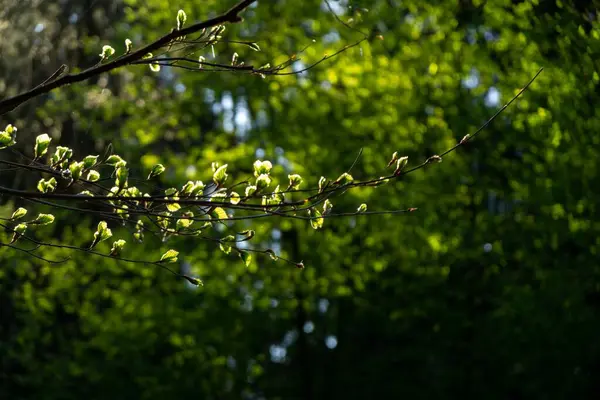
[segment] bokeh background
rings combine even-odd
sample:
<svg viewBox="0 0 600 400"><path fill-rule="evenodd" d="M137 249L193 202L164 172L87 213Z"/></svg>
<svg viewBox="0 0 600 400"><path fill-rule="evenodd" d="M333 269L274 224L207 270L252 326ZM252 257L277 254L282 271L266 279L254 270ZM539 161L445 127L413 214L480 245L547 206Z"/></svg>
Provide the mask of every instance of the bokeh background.
<svg viewBox="0 0 600 400"><path fill-rule="evenodd" d="M364 31L379 30L385 39L366 42L303 74L263 79L250 75L194 73L164 68L156 75L145 66L131 67L34 99L0 120L19 126L19 146L27 153L36 135L48 132L56 142L74 148L75 157L101 153L110 142L140 177L159 160L169 168L163 183L209 178L212 160L230 164L230 170L250 172L254 159L271 159L278 173L298 172L313 186L322 174L334 179L353 162L360 148L365 149L352 174L358 179L382 175L393 150L415 162L447 149L484 122L542 67L546 69L523 97L472 142L438 164L377 189L352 191L334 205L338 211L353 211L364 201L373 210L419 207L418 213L328 220L323 230L313 231L307 223L278 219L249 222L259 242L307 265L304 271L260 257L250 268L206 242L180 239L181 269L203 278L205 286L197 289L154 267L132 266L76 254L63 264L53 266L0 247L0 397L8 399L394 399L592 399L600 396L600 223L599 212L600 102L600 4L595 1L366 0L330 1L335 12ZM233 0L0 0L0 97L8 97L42 82L64 62L74 70L96 64L101 47L109 43L121 53L125 37L139 46L171 30L178 8L186 10L189 24L231 7ZM229 61L234 51L253 65L281 62L313 40L296 69L361 38L338 23L321 0L262 0L245 12L245 23L227 27L226 38L257 41L262 52L226 43L217 46L217 55ZM83 245L92 236L97 220L63 212L44 232L46 240ZM2 173L3 186L31 188L40 177L15 171ZM128 247L129 256L141 258L161 252L149 244ZM3 213L10 214L18 202L2 197ZM67 255L62 249L48 249L49 258Z"/></svg>

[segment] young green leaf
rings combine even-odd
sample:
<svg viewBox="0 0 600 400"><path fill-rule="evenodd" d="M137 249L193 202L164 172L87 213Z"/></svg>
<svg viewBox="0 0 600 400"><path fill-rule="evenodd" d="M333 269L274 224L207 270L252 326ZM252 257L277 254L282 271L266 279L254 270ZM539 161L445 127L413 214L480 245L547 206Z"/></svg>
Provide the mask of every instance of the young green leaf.
<svg viewBox="0 0 600 400"><path fill-rule="evenodd" d="M346 173L343 173L335 182L334 180L334 184L345 185L352 183L353 179L353 178L350 174Z"/></svg>
<svg viewBox="0 0 600 400"><path fill-rule="evenodd" d="M88 169L96 165L98 157L97 155L87 155L83 160L83 165L84 169Z"/></svg>
<svg viewBox="0 0 600 400"><path fill-rule="evenodd" d="M326 199L323 205L323 215L324 215L328 214L331 210L333 206L333 205L329 199Z"/></svg>
<svg viewBox="0 0 600 400"><path fill-rule="evenodd" d="M229 254L231 252L232 248L230 245L224 243L220 243L220 250L224 252L222 253Z"/></svg>
<svg viewBox="0 0 600 400"><path fill-rule="evenodd" d="M389 167L393 164L398 160L398 152L394 152L391 159L387 165L387 167Z"/></svg>
<svg viewBox="0 0 600 400"><path fill-rule="evenodd" d="M403 169L404 169L408 162L408 158L407 156L403 156L398 159L396 163L396 168L394 172L395 177L396 176L400 174Z"/></svg>
<svg viewBox="0 0 600 400"><path fill-rule="evenodd" d="M190 181L187 182L187 183L183 185L181 190L180 193L183 196L189 196L191 195L194 188L194 182Z"/></svg>
<svg viewBox="0 0 600 400"><path fill-rule="evenodd" d="M194 196L199 197L203 195L203 191L205 188L205 186L202 181L196 181L192 190L191 194Z"/></svg>
<svg viewBox="0 0 600 400"><path fill-rule="evenodd" d="M250 185L246 187L245 192L245 196L248 197L249 197L256 193L257 189L257 187L253 185Z"/></svg>
<svg viewBox="0 0 600 400"><path fill-rule="evenodd" d="M230 200L231 204L235 205L240 203L240 195L236 192L231 192L229 198L230 196Z"/></svg>
<svg viewBox="0 0 600 400"><path fill-rule="evenodd" d="M253 230L244 230L246 231L239 232L236 234L244 237L245 238L240 241L246 241L252 239L255 235L255 231Z"/></svg>
<svg viewBox="0 0 600 400"><path fill-rule="evenodd" d="M192 218L194 217L194 216L193 212L189 211L184 213L183 213L181 217L177 220L176 224L176 228L178 232L179 231L190 227L194 221Z"/></svg>
<svg viewBox="0 0 600 400"><path fill-rule="evenodd" d="M358 213L362 213L367 211L367 205L366 203L362 203L358 208L357 211Z"/></svg>
<svg viewBox="0 0 600 400"><path fill-rule="evenodd" d="M107 227L107 223L105 221L101 221L98 225L96 232L94 234L94 239L90 247L90 249L97 245L99 243L108 239L113 236L112 235L112 230Z"/></svg>
<svg viewBox="0 0 600 400"><path fill-rule="evenodd" d="M122 239L119 239L113 243L110 253L111 256L119 256L119 255L123 249L126 243L126 241Z"/></svg>
<svg viewBox="0 0 600 400"><path fill-rule="evenodd" d="M8 124L5 129L5 130L0 132L0 149L4 149L5 148L13 145L16 144L16 136L17 128L10 124Z"/></svg>
<svg viewBox="0 0 600 400"><path fill-rule="evenodd" d="M25 223L20 223L22 224L18 224L13 230L14 232L12 238L10 242L11 244L13 243L20 237L24 234L27 229L27 224Z"/></svg>
<svg viewBox="0 0 600 400"><path fill-rule="evenodd" d="M84 162L75 162L75 161L71 163L69 167L69 171L71 172L71 178L75 181L79 179L83 170L84 166Z"/></svg>
<svg viewBox="0 0 600 400"><path fill-rule="evenodd" d="M56 189L57 183L56 179L53 177L47 180L46 180L42 178L37 184L37 188L40 192L45 193L53 192Z"/></svg>
<svg viewBox="0 0 600 400"><path fill-rule="evenodd" d="M246 251L242 250L239 253L241 258L247 268L250 264L252 260L252 254Z"/></svg>
<svg viewBox="0 0 600 400"><path fill-rule="evenodd" d="M272 260L277 261L278 259L278 257L272 249L268 249L264 251L269 255Z"/></svg>
<svg viewBox="0 0 600 400"><path fill-rule="evenodd" d="M269 174L272 168L272 164L271 162L267 160L263 161L259 160L256 160L253 165L254 169L254 177L258 177L263 174Z"/></svg>
<svg viewBox="0 0 600 400"><path fill-rule="evenodd" d="M271 178L266 174L260 174L256 179L256 186L257 190L261 190L266 188L270 185L271 181Z"/></svg>
<svg viewBox="0 0 600 400"><path fill-rule="evenodd" d="M34 158L37 159L42 156L45 155L48 149L51 139L48 134L44 133L36 137L36 142L34 150Z"/></svg>
<svg viewBox="0 0 600 400"><path fill-rule="evenodd" d="M326 183L326 178L322 176L321 177L318 182L319 190L319 192L322 192L324 190Z"/></svg>
<svg viewBox="0 0 600 400"><path fill-rule="evenodd" d="M311 210L309 208L308 213L310 218L311 216L310 223L313 229L318 229L323 227L324 219L323 221L322 214L316 208ZM314 213L314 218L313 216Z"/></svg>
<svg viewBox="0 0 600 400"><path fill-rule="evenodd" d="M303 178L298 174L290 174L288 175L289 183L289 189L296 190L297 190L302 182L303 182Z"/></svg>
<svg viewBox="0 0 600 400"><path fill-rule="evenodd" d="M221 240L221 241L226 242L235 242L236 240L234 236L232 235L228 235L224 237Z"/></svg>
<svg viewBox="0 0 600 400"><path fill-rule="evenodd" d="M152 72L159 72L161 68L161 65L157 62L153 62L149 64L149 67Z"/></svg>
<svg viewBox="0 0 600 400"><path fill-rule="evenodd" d="M147 179L149 180L161 174L165 171L165 167L161 164L155 164L150 172Z"/></svg>
<svg viewBox="0 0 600 400"><path fill-rule="evenodd" d="M99 180L100 179L100 175L98 171L94 170L90 170L88 173L87 178L87 180L91 182L95 182Z"/></svg>
<svg viewBox="0 0 600 400"><path fill-rule="evenodd" d="M216 169L213 175L213 181L219 186L223 184L227 179L228 178L227 169L228 165L224 164Z"/></svg>
<svg viewBox="0 0 600 400"><path fill-rule="evenodd" d="M125 40L125 47L126 49L125 54L129 54L131 52L132 48L132 41L128 38L126 39Z"/></svg>
<svg viewBox="0 0 600 400"><path fill-rule="evenodd" d="M185 23L187 19L187 16L184 10L180 9L177 14L177 19L176 17L177 25L177 30L180 30L183 26Z"/></svg>
<svg viewBox="0 0 600 400"><path fill-rule="evenodd" d="M120 192L123 188L127 187L129 171L128 168L123 165L119 163L120 164L116 164L119 165L116 169L116 179L115 183L119 190Z"/></svg>
<svg viewBox="0 0 600 400"><path fill-rule="evenodd" d="M173 263L177 262L179 253L178 251L171 249L170 249L162 255L159 262L169 263Z"/></svg>
<svg viewBox="0 0 600 400"><path fill-rule="evenodd" d="M192 284L196 286L203 286L203 282L200 279L192 277L186 275L182 275L182 277L189 281Z"/></svg>
<svg viewBox="0 0 600 400"><path fill-rule="evenodd" d="M117 155L112 155L104 162L107 164L112 166L116 166L117 163L125 161L119 156Z"/></svg>
<svg viewBox="0 0 600 400"><path fill-rule="evenodd" d="M100 56L102 60L106 59L113 55L115 53L115 49L108 45L104 45L102 48L102 52L98 55Z"/></svg>
<svg viewBox="0 0 600 400"><path fill-rule="evenodd" d="M25 208L21 207L16 210L13 213L11 217L11 220L16 220L20 219L26 215L27 214L27 210Z"/></svg>
<svg viewBox="0 0 600 400"><path fill-rule="evenodd" d="M226 212L223 208L219 207L215 207L217 208L214 208L210 214L210 215L213 219L222 220L228 219L228 216Z"/></svg>
<svg viewBox="0 0 600 400"><path fill-rule="evenodd" d="M55 220L55 219L54 215L50 214L44 214L40 213L36 218L35 220L30 222L31 224L42 225L47 225L52 224Z"/></svg>

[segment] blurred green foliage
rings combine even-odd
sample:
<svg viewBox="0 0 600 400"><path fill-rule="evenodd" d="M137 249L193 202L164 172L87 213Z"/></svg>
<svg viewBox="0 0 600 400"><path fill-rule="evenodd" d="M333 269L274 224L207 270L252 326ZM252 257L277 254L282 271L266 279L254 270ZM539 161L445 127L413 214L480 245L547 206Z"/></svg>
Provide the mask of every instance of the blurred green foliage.
<svg viewBox="0 0 600 400"><path fill-rule="evenodd" d="M322 174L334 180L352 164L360 148L365 148L352 173L357 179L381 175L394 150L415 162L447 149L486 120L543 66L544 72L520 100L474 141L437 164L383 187L356 190L333 202L335 211L354 211L363 202L372 210L418 207L416 214L327 220L323 230L280 219L247 222L263 245L279 249L286 258L304 260L304 271L260 257L249 267L202 241L177 241L183 271L202 277L206 286L196 289L156 268L133 266L76 255L61 265L48 265L0 247L0 393L14 399L177 399L189 396L208 399L369 398L432 398L541 399L596 398L600 368L600 267L599 177L600 130L599 99L600 21L595 2L555 1L358 1L330 1L343 20L354 19L361 30L377 29L385 39L362 44L304 74L263 79L246 75L194 73L163 68L158 76L140 65L57 91L4 117L32 137L46 132L81 155L100 152L109 142L128 160L133 174L143 177L156 162L168 166L162 183L210 177L212 160L230 164L230 169L250 173L255 158L273 160L275 174L300 173L314 187ZM13 65L3 64L0 93L3 98L41 81L65 61L73 68L93 65L102 46L109 43L119 51L127 37L137 46L173 29L180 4L155 0L122 0L61 7L43 1L20 8L22 15L0 13L0 28L12 23L2 49L13 46ZM261 2L246 11L244 23L227 27L226 38L256 41L264 51L256 53L230 42L216 52L227 61L237 51L241 60L258 65L284 59L315 40L300 56L305 65L361 37L338 23L319 0L294 1ZM98 222L63 213L47 232L48 238L76 244L88 243ZM211 16L234 2L205 0L184 2L189 23ZM52 45L32 67L38 80L13 80L31 59L38 34ZM155 245L129 246L131 258L160 253ZM1 172L15 186L27 184L27 177ZM61 249L49 249L48 257L68 255ZM52 10L61 18L41 20ZM10 203L3 213L9 215L17 204ZM34 29L39 20L49 31Z"/></svg>

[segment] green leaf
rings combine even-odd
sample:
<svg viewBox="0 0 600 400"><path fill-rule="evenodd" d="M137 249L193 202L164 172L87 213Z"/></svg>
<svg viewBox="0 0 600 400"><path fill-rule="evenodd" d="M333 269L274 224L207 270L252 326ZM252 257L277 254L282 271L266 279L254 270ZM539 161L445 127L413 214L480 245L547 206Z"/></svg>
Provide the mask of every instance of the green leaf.
<svg viewBox="0 0 600 400"><path fill-rule="evenodd" d="M367 211L367 205L366 203L362 203L358 208L357 211L358 213L362 213Z"/></svg>
<svg viewBox="0 0 600 400"><path fill-rule="evenodd" d="M176 224L176 228L178 231L181 230L185 229L192 225L192 223L195 221L192 219L194 216L193 212L189 211L184 213L183 213L181 217L177 220Z"/></svg>
<svg viewBox="0 0 600 400"><path fill-rule="evenodd" d="M48 134L44 133L36 137L36 144L34 150L34 158L36 159L45 155L48 149L51 139Z"/></svg>
<svg viewBox="0 0 600 400"><path fill-rule="evenodd" d="M178 193L178 192L176 188L169 188L165 190L164 193L166 197L175 197Z"/></svg>
<svg viewBox="0 0 600 400"><path fill-rule="evenodd" d="M52 192L56 189L57 183L56 179L53 177L47 180L43 179L42 179L38 182L37 187L38 190L43 193L47 193Z"/></svg>
<svg viewBox="0 0 600 400"><path fill-rule="evenodd" d="M398 160L398 152L394 152L391 159L387 165L387 167L389 167L393 164Z"/></svg>
<svg viewBox="0 0 600 400"><path fill-rule="evenodd" d="M176 17L177 23L177 30L180 30L183 26L185 23L187 19L187 16L184 10L180 9L177 14L177 19Z"/></svg>
<svg viewBox="0 0 600 400"><path fill-rule="evenodd" d="M161 68L160 64L157 62L153 62L149 64L149 67L152 72L159 72Z"/></svg>
<svg viewBox="0 0 600 400"><path fill-rule="evenodd" d="M324 202L323 207L323 215L328 214L331 210L333 206L330 200L328 199L327 198Z"/></svg>
<svg viewBox="0 0 600 400"><path fill-rule="evenodd" d="M228 164L224 164L216 169L213 175L213 181L219 186L223 184L227 179L228 175L226 171L227 171Z"/></svg>
<svg viewBox="0 0 600 400"><path fill-rule="evenodd" d="M90 170L88 173L87 178L88 181L95 182L99 180L100 178L100 174L98 171L94 170Z"/></svg>
<svg viewBox="0 0 600 400"><path fill-rule="evenodd" d="M83 163L84 169L88 169L96 165L98 157L97 155L88 155L83 159Z"/></svg>
<svg viewBox="0 0 600 400"><path fill-rule="evenodd" d="M253 185L250 185L246 187L245 192L245 196L248 197L249 197L256 193L257 189L257 187Z"/></svg>
<svg viewBox="0 0 600 400"><path fill-rule="evenodd" d="M279 257L278 257L272 249L268 249L264 251L269 255L272 260L277 261Z"/></svg>
<svg viewBox="0 0 600 400"><path fill-rule="evenodd" d="M133 235L135 240L140 243L142 243L144 238L144 236L143 232L135 232Z"/></svg>
<svg viewBox="0 0 600 400"><path fill-rule="evenodd" d="M162 255L159 262L169 263L173 263L177 262L179 253L178 251L171 249L170 249Z"/></svg>
<svg viewBox="0 0 600 400"><path fill-rule="evenodd" d="M407 156L403 156L398 159L396 163L396 168L394 172L395 177L396 176L400 174L403 169L404 169L408 162L408 158Z"/></svg>
<svg viewBox="0 0 600 400"><path fill-rule="evenodd" d="M180 192L181 195L184 196L189 196L191 195L195 185L194 186L194 182L190 181L189 181L185 184L184 184Z"/></svg>
<svg viewBox="0 0 600 400"><path fill-rule="evenodd" d="M345 185L352 183L354 179L353 178L349 173L343 173L335 182L334 180L334 184Z"/></svg>
<svg viewBox="0 0 600 400"><path fill-rule="evenodd" d="M23 223L21 223L14 227L13 232L14 230L13 235L10 242L11 244L15 242L17 240L24 234L27 229L27 224Z"/></svg>
<svg viewBox="0 0 600 400"><path fill-rule="evenodd" d="M322 192L324 190L326 182L326 178L322 176L321 177L318 182L319 190L319 192Z"/></svg>
<svg viewBox="0 0 600 400"><path fill-rule="evenodd" d="M116 170L116 179L115 183L116 185L119 189L119 191L126 187L128 182L129 169L119 163L120 164L116 164L119 165Z"/></svg>
<svg viewBox="0 0 600 400"><path fill-rule="evenodd" d="M27 228L27 224L25 223L21 223L14 227L16 228L12 229L17 233L21 235L24 234Z"/></svg>
<svg viewBox="0 0 600 400"><path fill-rule="evenodd" d="M284 193L280 192L280 186L278 185L272 193L271 198L271 202L274 204L280 204L284 202L285 197Z"/></svg>
<svg viewBox="0 0 600 400"><path fill-rule="evenodd" d="M252 260L252 254L246 251L242 250L240 250L239 254L246 267L249 267Z"/></svg>
<svg viewBox="0 0 600 400"><path fill-rule="evenodd" d="M16 142L10 134L4 131L0 133L0 149L4 149L5 148L13 145L17 143Z"/></svg>
<svg viewBox="0 0 600 400"><path fill-rule="evenodd" d="M55 151L51 158L51 165L57 165L59 164L64 165L71 157L73 153L73 150L69 148L62 146L57 146Z"/></svg>
<svg viewBox="0 0 600 400"><path fill-rule="evenodd" d="M256 180L256 184L257 190L261 190L266 188L270 185L271 181L271 178L266 174L262 174L258 176Z"/></svg>
<svg viewBox="0 0 600 400"><path fill-rule="evenodd" d="M240 203L241 199L240 195L237 192L233 191L235 192L231 192L230 195L229 194L231 204L236 205Z"/></svg>
<svg viewBox="0 0 600 400"><path fill-rule="evenodd" d="M267 160L263 161L259 160L256 160L253 165L254 169L254 177L258 177L263 174L269 174L272 168L272 164L271 162Z"/></svg>
<svg viewBox="0 0 600 400"><path fill-rule="evenodd" d="M83 170L84 166L84 162L72 162L69 167L69 169L71 173L71 178L75 181L79 179Z"/></svg>
<svg viewBox="0 0 600 400"><path fill-rule="evenodd" d="M112 155L104 162L107 164L112 166L116 166L116 164L120 162L124 162L124 161L120 156L116 155Z"/></svg>
<svg viewBox="0 0 600 400"><path fill-rule="evenodd" d="M31 222L31 224L42 225L47 225L52 224L55 220L55 219L54 215L50 214L44 214L40 213L36 218L35 220Z"/></svg>
<svg viewBox="0 0 600 400"><path fill-rule="evenodd" d="M112 230L107 227L107 223L105 221L101 221L98 225L96 232L94 234L94 239L90 247L91 249L99 243L108 239L113 236L112 235Z"/></svg>
<svg viewBox="0 0 600 400"><path fill-rule="evenodd" d="M220 250L224 252L222 253L229 254L231 252L232 248L230 245L224 243L220 243Z"/></svg>
<svg viewBox="0 0 600 400"><path fill-rule="evenodd" d="M26 215L27 214L27 210L25 208L21 207L16 210L13 213L11 217L11 220L16 220L20 219Z"/></svg>
<svg viewBox="0 0 600 400"><path fill-rule="evenodd" d="M205 186L202 181L196 181L194 185L194 187L191 194L197 197L201 196L203 195L203 191L205 187Z"/></svg>
<svg viewBox="0 0 600 400"><path fill-rule="evenodd" d="M165 171L165 167L161 164L157 164L153 166L150 173L149 174L147 179L149 180L161 174Z"/></svg>
<svg viewBox="0 0 600 400"><path fill-rule="evenodd" d="M167 210L171 212L175 212L181 209L181 207L179 203L167 203L166 206Z"/></svg>
<svg viewBox="0 0 600 400"><path fill-rule="evenodd" d="M290 174L288 175L289 183L289 189L296 190L297 190L302 182L303 182L303 178L298 174Z"/></svg>
<svg viewBox="0 0 600 400"><path fill-rule="evenodd" d="M8 124L5 129L4 131L0 132L0 149L2 149L13 145L16 144L16 136L17 128L10 124Z"/></svg>
<svg viewBox="0 0 600 400"><path fill-rule="evenodd" d="M192 284L196 286L203 286L203 283L200 279L192 277L185 275L181 275Z"/></svg>
<svg viewBox="0 0 600 400"><path fill-rule="evenodd" d="M236 240L234 236L232 235L228 235L224 237L221 240L221 241L226 242L235 242Z"/></svg>
<svg viewBox="0 0 600 400"><path fill-rule="evenodd" d="M98 55L103 59L106 59L113 55L115 53L115 49L108 45L104 45L102 48L102 52Z"/></svg>
<svg viewBox="0 0 600 400"><path fill-rule="evenodd" d="M308 213L311 218L310 221L311 225L313 229L318 229L323 227L324 219L322 218L322 214L316 209L311 209L313 210L308 210Z"/></svg>
<svg viewBox="0 0 600 400"><path fill-rule="evenodd" d="M211 213L211 217L218 220L223 220L228 219L228 216L226 212L223 208L219 207L217 207L213 209Z"/></svg>
<svg viewBox="0 0 600 400"><path fill-rule="evenodd" d="M125 54L127 54L131 52L132 48L132 41L128 38L126 39L125 40L125 45L126 49Z"/></svg>
<svg viewBox="0 0 600 400"><path fill-rule="evenodd" d="M122 239L119 239L113 243L110 253L111 256L118 256L121 252L126 244L126 241Z"/></svg>
<svg viewBox="0 0 600 400"><path fill-rule="evenodd" d="M244 239L240 241L246 241L252 239L255 235L255 231L253 230L243 230L245 231L239 232L236 234L244 237Z"/></svg>

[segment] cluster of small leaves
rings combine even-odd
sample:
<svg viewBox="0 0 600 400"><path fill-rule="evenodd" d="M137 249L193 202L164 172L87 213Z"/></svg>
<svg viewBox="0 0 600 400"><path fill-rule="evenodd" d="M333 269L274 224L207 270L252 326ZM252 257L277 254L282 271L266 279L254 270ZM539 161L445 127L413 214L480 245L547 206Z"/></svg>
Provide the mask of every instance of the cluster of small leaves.
<svg viewBox="0 0 600 400"><path fill-rule="evenodd" d="M165 241L174 236L192 236L217 243L225 254L236 253L247 266L253 261L252 253L262 253L275 260L280 259L302 268L304 264L283 259L270 249L262 250L253 248L249 244L239 247L240 242L250 242L255 236L255 230L246 230L227 235L227 230L234 230L236 221L248 218L276 216L308 220L314 229L323 228L325 218L332 216L333 203L329 197L365 183L356 181L349 172L344 172L336 180L319 179L318 189L301 189L305 179L298 174L288 174L284 188L272 174L273 164L267 160L257 160L252 164L253 178L227 185L231 180L227 164L211 163L211 182L206 184L200 180L191 180L180 186L158 191L152 182L160 180L166 169L163 164L156 164L149 170L145 180L135 180L141 185L131 185L128 163L118 155L108 152L103 156L89 155L77 160L72 149L62 146L51 148L52 138L47 134L41 134L35 140L32 164L46 175L38 181L37 190L47 203L60 208L61 204L50 200L80 202L88 206L77 211L103 217L84 251L99 252L98 245L114 237L109 222L134 227L132 234L134 242L143 242L147 232ZM51 214L40 214L35 220L14 224L13 242L20 238L30 225L46 225L55 221ZM119 238L112 242L108 255L120 259L126 251L127 240ZM159 259L150 263L168 264L178 261L178 252L171 249ZM10 126L2 133L10 136L6 143L16 143L16 128ZM27 209L18 208L10 221L17 221L27 214ZM397 158L397 171L406 165L407 157ZM352 215L364 214L368 207L362 203ZM112 211L98 211L99 206ZM308 214L307 218L300 215L303 210ZM28 193L33 198L36 193Z"/></svg>

